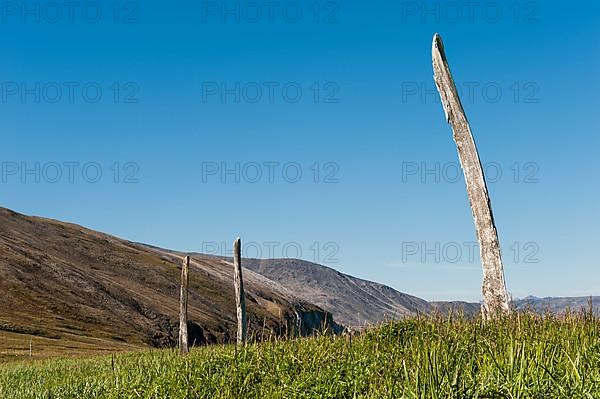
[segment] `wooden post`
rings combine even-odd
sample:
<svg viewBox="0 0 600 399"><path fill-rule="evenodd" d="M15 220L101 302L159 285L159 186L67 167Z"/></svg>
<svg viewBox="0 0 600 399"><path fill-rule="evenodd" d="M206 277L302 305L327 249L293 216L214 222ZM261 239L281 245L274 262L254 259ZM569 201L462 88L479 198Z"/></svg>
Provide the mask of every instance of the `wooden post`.
<svg viewBox="0 0 600 399"><path fill-rule="evenodd" d="M181 281L180 299L179 336L179 345L181 354L187 354L189 350L188 345L187 316L188 288L189 264L190 260L189 256L185 256L183 260L182 268Z"/></svg>
<svg viewBox="0 0 600 399"><path fill-rule="evenodd" d="M31 359L32 355L32 339L30 336L29 349L29 356Z"/></svg>
<svg viewBox="0 0 600 399"><path fill-rule="evenodd" d="M247 325L246 312L245 297L242 273L241 250L241 240L239 237L234 240L234 281L236 301L237 317L237 340L238 344L245 344L247 337Z"/></svg>
<svg viewBox="0 0 600 399"><path fill-rule="evenodd" d="M432 52L434 79L441 98L446 119L451 125L465 179L468 196L474 218L477 236L480 247L480 255L483 271L482 293L483 297L482 313L484 318L489 319L499 315L509 313L509 301L505 283L499 241L484 176L476 146L463 108L450 71L441 37L436 33L433 38Z"/></svg>

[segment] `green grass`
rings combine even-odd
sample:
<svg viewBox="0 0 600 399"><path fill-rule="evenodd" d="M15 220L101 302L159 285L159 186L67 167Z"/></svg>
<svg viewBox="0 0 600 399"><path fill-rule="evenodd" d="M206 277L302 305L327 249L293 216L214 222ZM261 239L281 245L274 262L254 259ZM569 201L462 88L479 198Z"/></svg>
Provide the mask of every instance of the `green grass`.
<svg viewBox="0 0 600 399"><path fill-rule="evenodd" d="M505 398L600 398L600 320L589 315L572 315L561 318L520 314L495 322L431 317L405 320L384 325L351 338L326 336L251 344L245 349L237 349L233 346L218 346L195 349L186 357L180 357L175 350L152 351L89 359L54 360L0 364L0 398L171 398Z"/></svg>

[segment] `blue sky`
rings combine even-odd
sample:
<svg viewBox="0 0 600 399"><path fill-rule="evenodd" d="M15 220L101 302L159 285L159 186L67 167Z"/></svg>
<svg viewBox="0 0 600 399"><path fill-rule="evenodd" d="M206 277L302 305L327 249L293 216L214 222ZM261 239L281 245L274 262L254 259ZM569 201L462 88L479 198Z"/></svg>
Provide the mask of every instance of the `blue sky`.
<svg viewBox="0 0 600 399"><path fill-rule="evenodd" d="M479 300L481 276L475 233L462 175L456 176L457 153L432 81L431 40L435 31L441 34L489 180L489 188L503 252L507 285L513 296L599 295L598 238L598 137L599 3L591 1L568 4L560 1L460 2L195 2L110 2L85 2L73 9L47 2L3 3L0 17L0 113L2 127L0 205L20 212L70 221L128 239L181 250L230 252L234 237L242 236L246 256L301 257L429 299Z"/></svg>

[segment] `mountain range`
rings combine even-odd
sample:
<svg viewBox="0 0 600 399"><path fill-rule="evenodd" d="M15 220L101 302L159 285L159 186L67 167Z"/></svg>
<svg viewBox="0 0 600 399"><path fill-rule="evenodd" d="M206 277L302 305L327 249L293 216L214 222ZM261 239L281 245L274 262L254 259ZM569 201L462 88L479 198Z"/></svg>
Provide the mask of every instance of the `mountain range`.
<svg viewBox="0 0 600 399"><path fill-rule="evenodd" d="M36 356L75 355L172 346L176 344L178 328L179 287L182 258L187 254L121 239L76 225L39 217L26 216L0 207L0 359L22 355L32 346ZM258 338L296 334L309 335L325 327L338 334L345 327L354 330L381 322L436 310L446 312L452 308L470 316L479 312L479 304L464 302L430 302L398 291L385 285L353 277L322 265L295 259L242 259L250 333ZM198 345L231 342L235 335L236 320L231 259L192 253L190 266L189 327L190 343ZM559 312L569 307L576 310L587 306L589 298L528 298L514 301L514 308ZM600 297L593 300L595 310L599 311Z"/></svg>

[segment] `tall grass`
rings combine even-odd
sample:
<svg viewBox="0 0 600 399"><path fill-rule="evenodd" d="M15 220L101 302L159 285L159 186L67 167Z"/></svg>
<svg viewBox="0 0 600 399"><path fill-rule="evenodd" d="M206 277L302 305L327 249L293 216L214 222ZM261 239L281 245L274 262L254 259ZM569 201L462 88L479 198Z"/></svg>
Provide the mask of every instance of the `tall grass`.
<svg viewBox="0 0 600 399"><path fill-rule="evenodd" d="M77 398L333 398L600 398L600 321L589 314L569 315L561 318L528 314L516 314L494 322L447 317L422 317L386 324L358 335L337 337L326 335L310 338L248 344L246 348L219 346L195 349L186 357L181 357L173 349L81 360L53 360L40 362L7 364L0 366L0 398Z"/></svg>

